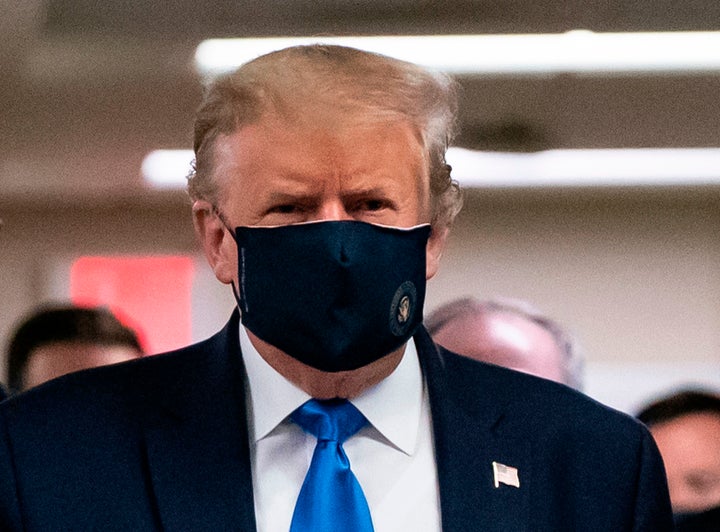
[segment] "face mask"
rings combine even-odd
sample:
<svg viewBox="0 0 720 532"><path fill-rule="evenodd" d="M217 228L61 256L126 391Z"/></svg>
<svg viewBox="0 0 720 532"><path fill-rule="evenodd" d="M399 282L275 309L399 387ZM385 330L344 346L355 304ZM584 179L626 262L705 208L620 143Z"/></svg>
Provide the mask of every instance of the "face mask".
<svg viewBox="0 0 720 532"><path fill-rule="evenodd" d="M426 245L431 230L429 224L410 229L393 228L355 221L326 221L275 227L237 227L235 234L238 249L239 281L239 304L243 325L261 339L303 363L323 371L334 372L356 369L372 363L400 347L412 336L421 321L425 295Z"/></svg>

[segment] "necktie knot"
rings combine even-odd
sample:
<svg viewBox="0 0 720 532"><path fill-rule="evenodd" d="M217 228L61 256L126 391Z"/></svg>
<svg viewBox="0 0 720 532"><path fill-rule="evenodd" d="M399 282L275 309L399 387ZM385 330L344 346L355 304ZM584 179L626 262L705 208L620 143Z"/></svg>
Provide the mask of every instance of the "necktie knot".
<svg viewBox="0 0 720 532"><path fill-rule="evenodd" d="M336 441L340 444L359 431L368 422L362 413L351 403L344 399L323 400L311 399L305 403L291 414L291 419L305 431L313 435L320 441Z"/></svg>
<svg viewBox="0 0 720 532"><path fill-rule="evenodd" d="M291 420L318 439L306 477L301 488L291 522L290 532L373 532L372 521L367 501L357 480L350 468L350 463L341 444L363 427L368 421L348 400L319 400L313 399L308 401L291 414Z"/></svg>

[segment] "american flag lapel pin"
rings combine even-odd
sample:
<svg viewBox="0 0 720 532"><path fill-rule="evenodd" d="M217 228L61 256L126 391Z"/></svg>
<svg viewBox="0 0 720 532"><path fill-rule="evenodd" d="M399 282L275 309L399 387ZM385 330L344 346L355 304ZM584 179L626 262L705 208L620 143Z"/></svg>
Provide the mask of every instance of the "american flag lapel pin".
<svg viewBox="0 0 720 532"><path fill-rule="evenodd" d="M520 484L518 473L518 468L512 467L494 461L492 462L494 481L494 487L497 488L502 484L519 488Z"/></svg>

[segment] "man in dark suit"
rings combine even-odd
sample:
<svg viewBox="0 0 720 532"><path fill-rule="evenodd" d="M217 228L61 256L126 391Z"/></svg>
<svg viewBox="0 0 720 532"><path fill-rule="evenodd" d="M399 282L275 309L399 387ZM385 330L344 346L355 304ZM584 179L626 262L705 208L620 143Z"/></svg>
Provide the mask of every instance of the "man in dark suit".
<svg viewBox="0 0 720 532"><path fill-rule="evenodd" d="M66 376L0 405L0 520L6 530L293 530L460 531L671 530L672 522L662 463L648 431L630 417L611 411L565 386L461 357L435 346L421 325L426 280L435 275L447 233L459 206L459 192L444 158L454 121L453 82L407 63L347 48L312 45L284 50L254 60L210 86L195 124L196 168L189 185L197 234L218 280L233 287L239 308L222 331L206 341L172 353Z"/></svg>

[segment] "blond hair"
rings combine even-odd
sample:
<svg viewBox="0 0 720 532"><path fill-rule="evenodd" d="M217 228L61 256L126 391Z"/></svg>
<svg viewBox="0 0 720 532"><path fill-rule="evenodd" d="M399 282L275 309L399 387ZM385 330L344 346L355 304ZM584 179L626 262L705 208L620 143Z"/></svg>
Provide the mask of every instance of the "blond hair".
<svg viewBox="0 0 720 532"><path fill-rule="evenodd" d="M192 172L188 177L188 191L192 200L203 199L215 204L218 200L218 183L213 177L214 148L218 136L231 134L243 126L255 123L268 113L273 112L284 118L295 118L313 113L325 113L341 119L380 121L406 120L414 126L425 149L429 168L433 226L449 226L460 210L462 199L458 184L450 176L450 169L445 160L445 153L455 134L457 104L456 85L448 76L427 71L413 64L380 55L346 47L326 45L295 46L264 55L213 81L207 88L204 99L197 113L194 129L194 143L195 159Z"/></svg>

